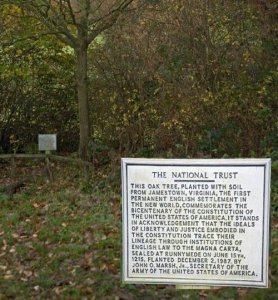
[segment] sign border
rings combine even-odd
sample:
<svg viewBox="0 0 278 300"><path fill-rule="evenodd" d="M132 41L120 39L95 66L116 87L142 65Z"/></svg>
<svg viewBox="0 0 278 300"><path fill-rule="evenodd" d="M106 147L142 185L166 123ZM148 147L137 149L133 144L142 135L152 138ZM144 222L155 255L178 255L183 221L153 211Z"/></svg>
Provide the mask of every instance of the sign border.
<svg viewBox="0 0 278 300"><path fill-rule="evenodd" d="M121 164L122 170L122 213L122 229L123 233L122 240L123 249L122 262L122 280L126 283L161 284L189 285L198 286L202 285L211 286L226 286L249 287L253 287L264 288L268 287L268 263L269 253L270 200L270 195L271 159L153 159L131 158L122 158ZM262 234L262 260L261 281L243 280L205 279L187 279L185 274L184 278L175 278L171 279L167 277L161 277L157 278L151 277L133 277L128 275L128 166L137 166L178 166L189 166L224 167L234 166L232 167L263 167L264 169L263 207Z"/></svg>

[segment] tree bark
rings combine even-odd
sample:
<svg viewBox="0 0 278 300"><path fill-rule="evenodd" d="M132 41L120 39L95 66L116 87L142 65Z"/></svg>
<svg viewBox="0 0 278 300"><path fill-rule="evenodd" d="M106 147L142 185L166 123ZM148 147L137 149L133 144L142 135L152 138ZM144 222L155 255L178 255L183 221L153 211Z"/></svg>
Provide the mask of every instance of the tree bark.
<svg viewBox="0 0 278 300"><path fill-rule="evenodd" d="M90 134L89 117L88 91L88 82L87 78L88 66L87 48L88 48L87 44L86 37L83 36L80 40L80 42L75 50L76 58L76 66L77 88L78 98L79 114L80 126L79 153L82 160L88 161L89 159L88 146Z"/></svg>

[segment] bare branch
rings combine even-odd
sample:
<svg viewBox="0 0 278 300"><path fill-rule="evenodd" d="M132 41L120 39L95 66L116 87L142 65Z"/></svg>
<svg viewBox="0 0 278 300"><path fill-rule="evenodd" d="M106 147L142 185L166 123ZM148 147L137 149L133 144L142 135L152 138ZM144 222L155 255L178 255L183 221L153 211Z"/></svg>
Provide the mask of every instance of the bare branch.
<svg viewBox="0 0 278 300"><path fill-rule="evenodd" d="M20 0L0 0L5 4L14 4L23 9L32 17L39 21L62 41L75 49L78 45L78 40L81 34L86 40L87 46L102 32L115 24L120 16L135 0L122 0L116 1L100 0L98 1L84 0L28 0L24 1Z"/></svg>
<svg viewBox="0 0 278 300"><path fill-rule="evenodd" d="M77 24L74 12L73 13L73 9L71 3L71 1L70 0L66 0L67 5L69 12L70 15L72 19L74 25L76 26Z"/></svg>
<svg viewBox="0 0 278 300"><path fill-rule="evenodd" d="M68 27L68 26L65 14L61 14L61 9L58 11L54 10L57 8L52 6L51 1L43 0L32 1L30 0L23 1L17 0L2 0L2 4L12 4L16 5L26 11L29 16L41 22L51 33L56 35L60 40L72 47L76 47L76 38L71 32Z"/></svg>
<svg viewBox="0 0 278 300"><path fill-rule="evenodd" d="M62 38L63 41L67 43L71 46L73 47L75 43L75 38L68 28L68 24L66 22L62 17L61 19L61 15L57 14L54 9L51 9L51 8L46 11L42 10L41 7L36 4L31 3L29 8L34 12L34 17L41 21L45 26L51 30L51 31L56 32L57 37Z"/></svg>
<svg viewBox="0 0 278 300"><path fill-rule="evenodd" d="M134 0L123 0L114 8L109 11L104 15L100 17L97 19L91 18L89 28L91 27L88 37L88 44L90 44L94 39L97 36L102 32L108 29L114 25L117 21L119 17L124 11Z"/></svg>

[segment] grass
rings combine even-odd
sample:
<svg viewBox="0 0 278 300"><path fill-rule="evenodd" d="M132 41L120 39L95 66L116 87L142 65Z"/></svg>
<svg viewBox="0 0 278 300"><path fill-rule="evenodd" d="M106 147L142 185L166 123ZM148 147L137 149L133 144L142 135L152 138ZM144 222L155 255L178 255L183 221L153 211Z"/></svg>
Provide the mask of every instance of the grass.
<svg viewBox="0 0 278 300"><path fill-rule="evenodd" d="M166 285L129 285L121 283L121 201L120 194L103 182L109 182L106 174L96 173L93 179L94 185L85 183L81 172L70 166L66 168L55 166L55 181L51 184L46 182L44 178L37 179L35 183L28 184L21 192L14 195L12 199L0 193L0 299L114 299L209 299L213 300L222 299L278 299L278 219L273 217L272 243L271 250L272 278L272 289L247 289L225 288L213 291L187 290L176 290L174 286ZM98 182L102 182L99 187Z"/></svg>

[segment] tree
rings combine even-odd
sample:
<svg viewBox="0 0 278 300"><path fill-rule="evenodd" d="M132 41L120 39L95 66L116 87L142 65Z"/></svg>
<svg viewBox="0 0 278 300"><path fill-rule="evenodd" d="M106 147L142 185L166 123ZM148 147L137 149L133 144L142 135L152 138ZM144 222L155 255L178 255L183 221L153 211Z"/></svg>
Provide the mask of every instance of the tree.
<svg viewBox="0 0 278 300"><path fill-rule="evenodd" d="M169 0L162 3L155 9L146 11L140 16L129 14L124 23L106 32L104 46L96 48L90 60L92 71L97 72L98 88L92 91L94 99L99 99L94 112L95 124L94 133L103 143L125 152L125 156L131 152L146 156L150 153L180 157L205 155L220 157L226 154L234 157L239 156L259 155L277 148L277 96L275 92L277 73L277 48L274 38L274 25L270 26L253 5L247 5L245 1L215 1ZM264 27L268 28L268 37L265 31ZM117 43L117 48L112 47ZM102 109L102 114L97 113Z"/></svg>
<svg viewBox="0 0 278 300"><path fill-rule="evenodd" d="M88 100L88 83L87 79L88 59L88 49L90 45L102 32L111 27L126 10L135 0L24 0L1 0L1 5L8 4L14 5L23 10L23 15L33 18L43 25L45 29L44 34L50 34L54 35L61 41L73 48L76 60L76 81L78 98L79 116L79 135L80 133L79 147L80 157L85 160L89 158L88 150L88 146L90 134L89 109Z"/></svg>

